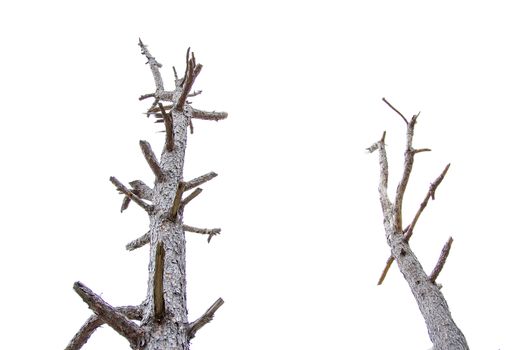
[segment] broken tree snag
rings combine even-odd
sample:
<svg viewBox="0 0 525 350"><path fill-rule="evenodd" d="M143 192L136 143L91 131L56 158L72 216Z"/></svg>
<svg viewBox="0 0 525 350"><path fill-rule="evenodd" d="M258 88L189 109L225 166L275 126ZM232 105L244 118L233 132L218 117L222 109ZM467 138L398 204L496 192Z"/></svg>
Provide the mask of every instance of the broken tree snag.
<svg viewBox="0 0 525 350"><path fill-rule="evenodd" d="M413 149L412 144L415 125L419 114L413 116L410 122L385 99L383 99L403 120L407 126L406 133L406 144L404 164L402 176L397 188L393 205L388 196L388 166L383 134L383 138L367 149L371 152L379 150L379 166L380 170L379 183L380 202L382 207L385 236L391 252L391 256L388 260L379 283L383 281L390 265L395 258L399 269L408 284L426 324L427 330L434 349L439 350L467 350L468 346L465 337L452 318L446 301L438 286L428 277L416 256L410 247L408 240L415 224L423 209L421 207L410 226L403 230L402 225L402 203L412 169L415 154L429 149ZM425 206L437 186L433 184L422 207ZM438 263L439 270L444 263L447 253L445 247L442 254L443 263ZM448 166L434 183L438 185L441 181L448 168Z"/></svg>
<svg viewBox="0 0 525 350"><path fill-rule="evenodd" d="M187 225L183 225L183 229L187 232L200 233L198 234L208 235L208 240L207 238L208 243L210 242L212 237L216 235L220 234L221 230L220 228L208 229L206 229L194 227Z"/></svg>
<svg viewBox="0 0 525 350"><path fill-rule="evenodd" d="M435 282L440 273L443 268L450 251L452 243L453 243L453 238L449 237L448 241L445 244L443 248L437 263L434 269L431 274L430 273L429 279L432 283L436 283Z"/></svg>
<svg viewBox="0 0 525 350"><path fill-rule="evenodd" d="M135 194L123 185L119 180L112 176L110 180L117 188L119 192L127 196L147 212L149 213L152 212L153 208L152 206L146 203Z"/></svg>
<svg viewBox="0 0 525 350"><path fill-rule="evenodd" d="M173 118L171 114L171 111L167 114L162 103L159 103L159 106L162 117L165 125L166 133L165 147L168 152L172 152L174 148L173 122Z"/></svg>
<svg viewBox="0 0 525 350"><path fill-rule="evenodd" d="M200 318L194 321L188 325L188 331L187 329L188 338L191 339L195 336L196 332L213 319L215 313L224 303L223 299L219 298Z"/></svg>
<svg viewBox="0 0 525 350"><path fill-rule="evenodd" d="M210 180L216 177L218 174L213 171L193 179L185 183L185 191L189 190L201 185Z"/></svg>
<svg viewBox="0 0 525 350"><path fill-rule="evenodd" d="M148 232L136 239L130 242L126 245L126 249L129 251L131 251L139 248L149 243L150 241L150 231L148 231Z"/></svg>
<svg viewBox="0 0 525 350"><path fill-rule="evenodd" d="M435 181L431 183L430 187L425 198L421 204L411 223L404 230L404 237L405 241L409 241L413 233L414 228L420 216L427 205L430 198L435 199L435 192L437 188L441 183L449 169L451 163L449 163ZM391 255L388 259L378 282L378 286L382 284L395 258Z"/></svg>
<svg viewBox="0 0 525 350"><path fill-rule="evenodd" d="M192 200L196 197L203 191L201 188L197 188L185 198L182 200L181 205L181 206L185 206Z"/></svg>
<svg viewBox="0 0 525 350"><path fill-rule="evenodd" d="M108 304L100 297L80 282L75 282L73 288L77 293L89 307L92 310L105 322L112 328L129 341L133 348L142 343L142 332L139 326L130 320L115 308Z"/></svg>
<svg viewBox="0 0 525 350"><path fill-rule="evenodd" d="M161 167L153 151L149 142L148 142L144 140L140 140L139 143L144 156L148 164L155 175L157 181L161 181L164 179L164 175Z"/></svg>
<svg viewBox="0 0 525 350"><path fill-rule="evenodd" d="M66 350L79 350L89 339L94 332L101 326L106 322L96 314L88 318L88 319L71 340L65 349ZM142 310L141 306L123 306L114 308L119 312L126 316L130 320L142 320Z"/></svg>
<svg viewBox="0 0 525 350"><path fill-rule="evenodd" d="M135 180L128 183L133 188L132 192L138 196L140 198L145 200L152 201L153 195L153 190L143 182L139 180Z"/></svg>
<svg viewBox="0 0 525 350"><path fill-rule="evenodd" d="M219 112L211 111L213 112L203 111L198 109L192 108L192 118L197 119L208 120L212 120L217 121L226 119L228 115L226 112Z"/></svg>
<svg viewBox="0 0 525 350"><path fill-rule="evenodd" d="M172 221L176 221L177 215L177 213L181 205L182 197L183 191L184 193L185 184L183 181L179 181L175 195L171 209L170 213L170 217Z"/></svg>
<svg viewBox="0 0 525 350"><path fill-rule="evenodd" d="M175 110L182 112L185 103L189 93L196 78L200 72L202 68L202 64L197 64L193 52L191 52L191 59L190 56L190 47L187 51L186 64L186 70L182 85L181 93L175 105Z"/></svg>
<svg viewBox="0 0 525 350"><path fill-rule="evenodd" d="M163 243L162 241L158 243L157 248L155 262L154 287L154 315L156 321L161 322L164 317L165 313L164 293L163 289L164 269L164 264L165 252Z"/></svg>

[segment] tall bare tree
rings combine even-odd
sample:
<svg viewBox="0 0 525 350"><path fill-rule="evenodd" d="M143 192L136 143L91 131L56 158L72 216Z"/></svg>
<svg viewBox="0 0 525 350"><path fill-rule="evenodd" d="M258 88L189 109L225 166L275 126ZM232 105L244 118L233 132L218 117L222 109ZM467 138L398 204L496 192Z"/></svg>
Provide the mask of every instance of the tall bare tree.
<svg viewBox="0 0 525 350"><path fill-rule="evenodd" d="M183 172L188 129L193 132L192 119L217 120L226 119L228 113L220 112L206 112L192 107L187 98L199 95L200 91L192 92L192 87L202 68L196 61L193 53L188 49L186 56L186 69L183 77L179 78L175 70L175 90L165 91L160 69L162 66L150 53L147 47L139 39L139 45L152 72L155 84L155 92L140 97L141 101L150 97L155 100L146 114L155 116L157 122L164 123L166 131L165 144L159 161L147 141L140 141L140 148L155 177L153 189L138 179L129 183L131 188L127 187L114 177L109 178L120 193L124 195L121 211L125 210L132 201L144 209L150 220L149 231L126 246L127 250L133 250L150 243L149 278L146 298L140 305L134 306L112 307L81 282L74 283L74 289L94 313L80 329L67 346L68 350L80 349L96 329L105 323L128 340L132 349L157 350L165 349L184 350L189 349L189 342L195 335L197 331L212 319L215 312L224 303L220 297L199 319L188 323L186 295L186 251L185 232L192 232L207 235L209 240L215 235L220 234L220 229L203 229L184 224L183 215L184 209L189 202L203 191L199 186L217 176L213 171L189 181L183 181ZM139 325L132 320L140 320ZM164 107L163 102L169 103Z"/></svg>
<svg viewBox="0 0 525 350"><path fill-rule="evenodd" d="M385 131L380 140L367 149L371 153L377 150L379 154L380 175L379 188L380 201L383 214L383 221L387 242L391 250L391 254L377 284L381 285L394 259L409 286L425 321L431 342L434 350L468 350L467 340L452 318L449 308L436 280L446 261L453 241L451 236L446 242L436 265L431 274L427 275L410 246L409 241L419 218L431 198L435 199L435 191L444 178L449 168L449 163L431 185L417 212L408 225L404 226L402 214L404 196L412 170L415 154L430 151L428 148L416 149L412 146L414 130L419 114L415 115L409 120L383 97L384 102L401 117L406 126L406 146L404 156L404 165L401 179L398 185L393 203L388 197L388 185L389 173L387 156L385 146Z"/></svg>

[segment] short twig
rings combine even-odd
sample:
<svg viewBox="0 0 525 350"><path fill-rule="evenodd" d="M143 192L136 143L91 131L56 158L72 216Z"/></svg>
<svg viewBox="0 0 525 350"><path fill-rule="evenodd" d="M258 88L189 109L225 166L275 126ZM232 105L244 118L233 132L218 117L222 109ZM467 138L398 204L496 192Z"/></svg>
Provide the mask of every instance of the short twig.
<svg viewBox="0 0 525 350"><path fill-rule="evenodd" d="M440 256L436 265L429 277L429 280L434 284L436 280L439 275L439 274L443 268L450 251L452 243L453 243L453 238L449 237L448 241L445 244L441 252Z"/></svg>
<svg viewBox="0 0 525 350"><path fill-rule="evenodd" d="M218 174L213 171L193 179L187 182L186 181L185 189L186 191L194 188L201 185L217 176L217 175Z"/></svg>
<svg viewBox="0 0 525 350"><path fill-rule="evenodd" d="M219 112L211 111L213 112L204 111L193 108L192 109L192 118L196 119L209 120L213 120L217 121L226 119L228 115L228 113L224 112Z"/></svg>
<svg viewBox="0 0 525 350"><path fill-rule="evenodd" d="M188 329L187 333L189 338L191 339L195 336L196 332L213 319L215 313L224 303L223 299L219 298L202 316L188 325Z"/></svg>
<svg viewBox="0 0 525 350"><path fill-rule="evenodd" d="M149 142L145 141L146 140L141 140L139 143L143 154L148 164L155 175L157 181L162 181L164 178L164 174L160 165L153 151Z"/></svg>
<svg viewBox="0 0 525 350"><path fill-rule="evenodd" d="M194 227L187 225L183 225L183 229L187 232L200 233L198 234L208 235L208 243L210 242L212 237L216 235L220 234L221 230L220 228L208 229L206 229Z"/></svg>
<svg viewBox="0 0 525 350"><path fill-rule="evenodd" d="M130 242L126 245L126 249L129 251L131 251L139 248L149 243L150 243L150 231L148 231L148 232L136 239Z"/></svg>
<svg viewBox="0 0 525 350"><path fill-rule="evenodd" d="M181 205L181 206L185 206L192 200L200 194L203 190L201 188L197 188L185 198L182 200Z"/></svg>

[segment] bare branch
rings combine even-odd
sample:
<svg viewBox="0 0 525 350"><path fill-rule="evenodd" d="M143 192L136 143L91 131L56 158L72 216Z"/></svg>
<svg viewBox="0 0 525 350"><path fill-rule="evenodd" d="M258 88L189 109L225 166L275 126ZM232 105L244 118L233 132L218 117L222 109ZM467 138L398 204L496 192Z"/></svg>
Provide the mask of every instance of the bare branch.
<svg viewBox="0 0 525 350"><path fill-rule="evenodd" d="M200 72L202 68L202 64L197 64L193 53L191 53L191 59L189 56L190 49L188 48L186 61L187 61L185 77L182 83L181 95L180 95L178 100L175 105L175 109L182 113L184 104L185 103L189 93L196 78Z"/></svg>
<svg viewBox="0 0 525 350"><path fill-rule="evenodd" d="M409 124L407 120L404 115L400 112L391 104L383 97L382 100L393 110L402 118L407 125Z"/></svg>
<svg viewBox="0 0 525 350"><path fill-rule="evenodd" d="M167 113L163 105L159 103L159 105L160 111L164 121L166 132L166 149L170 152L174 150L174 145L173 124L173 118L171 112Z"/></svg>
<svg viewBox="0 0 525 350"><path fill-rule="evenodd" d="M203 190L201 188L197 188L185 198L182 200L181 204L182 206L186 206L189 202L199 195Z"/></svg>
<svg viewBox="0 0 525 350"><path fill-rule="evenodd" d="M105 324L105 321L95 314L88 318L88 319L75 335L69 343L65 349L66 350L78 350L87 342L91 335L95 332L97 328ZM136 320L142 320L142 310L141 306L123 306L121 307L116 307L115 309L124 315L129 319Z"/></svg>
<svg viewBox="0 0 525 350"><path fill-rule="evenodd" d="M220 234L221 230L220 228L208 229L198 228L187 225L183 225L183 229L187 232L200 233L198 234L208 235L208 240L207 238L208 243L210 242L212 237L216 235Z"/></svg>
<svg viewBox="0 0 525 350"><path fill-rule="evenodd" d="M142 95L139 97L139 101L146 100L144 99L151 98L155 98L156 96L156 94L154 93L149 93L147 94Z"/></svg>
<svg viewBox="0 0 525 350"><path fill-rule="evenodd" d="M112 328L127 339L133 347L141 343L142 339L142 331L138 325L128 319L120 312L106 302L87 287L79 282L75 282L73 288L77 293L89 307L91 309Z"/></svg>
<svg viewBox="0 0 525 350"><path fill-rule="evenodd" d="M156 60L150 53L146 45L143 44L140 38L139 39L139 45L141 48L141 53L146 57L148 61L146 63L150 66L154 79L156 87L157 92L161 92L164 91L163 83L159 68L163 66L158 62Z"/></svg>
<svg viewBox="0 0 525 350"><path fill-rule="evenodd" d="M228 113L224 112L219 112L211 111L213 112L203 111L198 109L192 108L192 118L197 119L209 120L213 120L217 121L226 119L228 115Z"/></svg>
<svg viewBox="0 0 525 350"><path fill-rule="evenodd" d="M219 298L202 316L188 325L188 335L189 339L193 338L198 330L199 330L213 319L215 313L224 303L223 299Z"/></svg>
<svg viewBox="0 0 525 350"><path fill-rule="evenodd" d="M438 176L434 182L432 182L426 195L424 199L414 217L411 223L405 230L405 240L409 240L413 233L414 228L419 218L423 211L426 207L430 198L434 200L435 196L435 192L443 180L450 166L450 162L444 169L440 175Z"/></svg>
<svg viewBox="0 0 525 350"><path fill-rule="evenodd" d="M179 181L174 199L172 207L170 212L170 216L171 220L176 221L177 215L177 213L181 205L182 195L184 191L185 185L184 181Z"/></svg>
<svg viewBox="0 0 525 350"><path fill-rule="evenodd" d="M412 144L414 129L417 120L417 116L416 114L407 125L406 138L406 145L404 165L403 172L402 176L397 188L394 205L394 220L396 231L402 231L402 208L404 196L408 183L413 166L414 160L414 151L412 147Z"/></svg>
<svg viewBox="0 0 525 350"><path fill-rule="evenodd" d="M443 268L450 251L452 243L453 243L453 238L449 237L448 241L445 244L443 248L437 263L434 269L431 274L430 273L429 280L434 284L436 280L439 275L439 274Z"/></svg>
<svg viewBox="0 0 525 350"><path fill-rule="evenodd" d="M218 174L213 171L193 179L187 182L186 181L185 189L186 191L194 188L201 185L210 180L216 177Z"/></svg>
<svg viewBox="0 0 525 350"><path fill-rule="evenodd" d="M157 246L155 260L154 285L153 297L154 305L154 315L156 321L161 322L164 317L165 313L165 307L163 287L164 265L165 250L162 241L160 241Z"/></svg>
<svg viewBox="0 0 525 350"><path fill-rule="evenodd" d="M188 93L188 97L194 97L200 95L202 92L202 90L198 90L193 92L189 94Z"/></svg>
<svg viewBox="0 0 525 350"><path fill-rule="evenodd" d="M126 249L129 251L131 251L139 248L149 243L150 243L150 231L148 231L148 232L136 239L130 242L126 245Z"/></svg>
<svg viewBox="0 0 525 350"><path fill-rule="evenodd" d="M379 150L380 177L379 189L381 205L382 205L382 210L385 217L390 217L390 213L392 209L392 204L388 196L388 161L386 153L385 144L386 131L382 134L382 138L367 149L371 153L375 151L375 150Z"/></svg>
<svg viewBox="0 0 525 350"><path fill-rule="evenodd" d="M127 188L119 181L114 177L110 177L110 181L117 187L118 191L122 193L128 197L149 213L153 210L153 207L145 202Z"/></svg>
<svg viewBox="0 0 525 350"><path fill-rule="evenodd" d="M155 175L157 181L162 181L164 177L164 174L160 165L153 151L149 142L148 142L144 140L140 140L139 143L144 156L148 164Z"/></svg>

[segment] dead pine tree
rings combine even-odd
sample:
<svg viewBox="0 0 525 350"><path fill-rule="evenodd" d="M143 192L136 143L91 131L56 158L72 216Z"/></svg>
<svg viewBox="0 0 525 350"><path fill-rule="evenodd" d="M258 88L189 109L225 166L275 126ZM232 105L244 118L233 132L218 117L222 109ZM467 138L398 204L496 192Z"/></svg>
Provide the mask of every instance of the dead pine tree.
<svg viewBox="0 0 525 350"><path fill-rule="evenodd" d="M380 140L367 149L371 153L377 150L379 154L380 175L379 188L380 201L384 218L383 222L387 241L391 251L391 255L388 259L378 284L382 283L394 259L409 286L425 321L431 342L434 350L468 350L468 345L465 337L452 318L449 308L436 280L445 263L452 244L452 237L447 241L443 248L439 259L433 271L428 276L410 247L409 242L419 218L431 198L434 199L436 190L444 178L449 168L449 163L431 185L417 212L409 224L404 227L402 212L402 208L405 192L412 170L415 154L430 151L430 148L416 149L412 146L414 130L419 114L415 115L409 120L383 97L384 102L401 117L406 126L406 147L404 155L404 165L401 179L398 185L393 203L388 197L388 183L389 173L385 142L386 131L384 132Z"/></svg>
<svg viewBox="0 0 525 350"><path fill-rule="evenodd" d="M189 342L195 335L197 331L212 319L215 312L224 303L220 297L199 319L188 323L186 293L185 231L208 235L208 240L220 233L220 229L204 229L185 225L183 219L184 208L203 190L199 186L217 176L213 171L189 181L183 181L183 170L188 129L193 130L192 119L219 120L227 118L227 112L206 112L192 107L187 99L200 93L191 91L195 80L202 69L202 65L197 63L189 48L186 55L186 67L184 76L179 79L175 70L175 90L166 92L160 71L161 65L150 53L147 47L139 39L139 45L152 72L155 84L155 92L141 96L140 100L151 98L155 100L146 115L154 115L157 121L165 125L165 144L159 161L147 141L140 141L139 145L145 158L155 177L153 189L140 180L130 182L131 189L127 187L114 177L109 178L120 193L124 195L121 211L125 210L131 201L143 208L150 220L149 231L126 246L129 251L150 243L149 275L146 299L138 306L115 307L110 305L81 282L74 283L74 289L94 313L86 322L66 347L67 350L80 349L99 325L106 324L128 340L132 349L157 350L189 350ZM132 320L139 320L138 324Z"/></svg>

